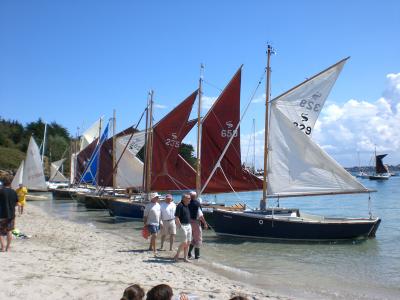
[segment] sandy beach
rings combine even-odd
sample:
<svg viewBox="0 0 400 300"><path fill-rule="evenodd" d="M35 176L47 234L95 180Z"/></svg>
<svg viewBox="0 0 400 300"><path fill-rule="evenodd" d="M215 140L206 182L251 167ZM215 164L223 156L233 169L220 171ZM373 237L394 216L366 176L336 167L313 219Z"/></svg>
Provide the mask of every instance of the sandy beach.
<svg viewBox="0 0 400 300"><path fill-rule="evenodd" d="M75 223L49 215L40 208L28 204L25 215L16 218L16 227L31 238L26 239L14 238L11 251L0 253L0 263L1 267L0 278L1 282L0 299L120 299L125 288L131 284L136 283L140 284L146 291L157 284L166 283L172 287L175 295L183 292L195 294L201 299L228 299L233 295L244 295L251 299L288 299L268 291L259 289L230 280L203 268L200 262L186 263L182 262L174 263L172 259L174 252L165 251L159 252L156 258L151 252L146 251L148 245L137 230L132 230L132 236L125 238L102 231L93 226Z"/></svg>

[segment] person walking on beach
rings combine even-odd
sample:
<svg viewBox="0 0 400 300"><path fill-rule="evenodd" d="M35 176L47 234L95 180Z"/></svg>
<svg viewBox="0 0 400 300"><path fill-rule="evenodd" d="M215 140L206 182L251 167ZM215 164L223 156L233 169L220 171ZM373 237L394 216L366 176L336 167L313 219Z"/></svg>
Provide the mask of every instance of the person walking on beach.
<svg viewBox="0 0 400 300"><path fill-rule="evenodd" d="M192 229L192 238L189 249L188 253L188 257L191 258L192 256L192 251L194 247L195 259L200 259L200 248L202 244L202 230L201 223L203 223L205 229L209 228L205 220L201 209L201 205L197 198L197 193L193 191L189 193L191 199L189 204L190 216L190 222Z"/></svg>
<svg viewBox="0 0 400 300"><path fill-rule="evenodd" d="M11 183L11 179L10 176L5 176L2 181L3 181L3 187L0 188L0 237L1 251L9 251L12 239L12 230L14 230L15 222L15 206L16 208L18 198L16 192L10 187ZM3 239L6 235L6 247Z"/></svg>
<svg viewBox="0 0 400 300"><path fill-rule="evenodd" d="M159 232L161 216L161 210L159 202L158 204L159 198L159 194L157 193L151 193L150 196L151 202L147 204L146 204L144 212L144 224L148 229L151 235L149 250L153 250L154 254L156 254L157 253L156 248L156 243L157 233Z"/></svg>
<svg viewBox="0 0 400 300"><path fill-rule="evenodd" d="M21 183L17 189L16 188L16 192L18 197L18 209L19 215L22 215L23 213L24 207L26 203L26 196L28 192L27 188Z"/></svg>
<svg viewBox="0 0 400 300"><path fill-rule="evenodd" d="M173 245L176 233L175 215L176 207L175 202L174 204L172 195L168 194L167 194L165 198L165 202L161 203L161 217L162 221L161 236L161 245L160 249L163 250L164 242L167 236L169 236L170 245L169 250L172 251L173 249Z"/></svg>
<svg viewBox="0 0 400 300"><path fill-rule="evenodd" d="M182 197L182 201L177 205L175 215L175 220L176 224L180 231L183 236L183 240L180 245L174 258L175 262L179 260L180 252L183 251L184 261L189 263L188 256L188 251L189 245L192 239L192 231L190 223L190 213L189 209L190 195L185 193Z"/></svg>

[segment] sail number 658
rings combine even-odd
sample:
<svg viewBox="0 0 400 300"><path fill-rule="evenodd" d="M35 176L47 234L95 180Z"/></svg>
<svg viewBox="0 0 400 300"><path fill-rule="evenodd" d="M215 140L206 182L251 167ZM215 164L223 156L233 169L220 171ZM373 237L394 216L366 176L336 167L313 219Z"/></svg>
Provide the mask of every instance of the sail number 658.
<svg viewBox="0 0 400 300"><path fill-rule="evenodd" d="M228 138L232 137L232 134L235 138L237 135L237 131L229 129L225 130L224 128L222 131L221 129L221 137L228 137Z"/></svg>

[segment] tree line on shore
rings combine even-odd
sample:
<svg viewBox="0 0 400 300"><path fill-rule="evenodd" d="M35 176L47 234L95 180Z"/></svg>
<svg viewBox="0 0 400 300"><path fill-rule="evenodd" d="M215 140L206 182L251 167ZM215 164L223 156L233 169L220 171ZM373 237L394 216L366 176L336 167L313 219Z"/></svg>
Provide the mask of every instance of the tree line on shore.
<svg viewBox="0 0 400 300"><path fill-rule="evenodd" d="M36 121L27 123L25 126L18 121L14 120L6 120L0 116L0 169L7 170L15 172L21 161L25 158L25 154L28 147L30 137L33 136L39 147L43 147L44 132L46 124L40 118ZM44 164L45 174L49 168L49 163L66 157L64 169L68 175L70 160L70 145L74 140L70 135L67 129L63 126L55 122L47 123L46 136L46 143L44 155ZM180 154L194 167L197 159L194 156L194 150L193 145L182 143L180 150ZM138 156L143 160L143 151L141 151Z"/></svg>

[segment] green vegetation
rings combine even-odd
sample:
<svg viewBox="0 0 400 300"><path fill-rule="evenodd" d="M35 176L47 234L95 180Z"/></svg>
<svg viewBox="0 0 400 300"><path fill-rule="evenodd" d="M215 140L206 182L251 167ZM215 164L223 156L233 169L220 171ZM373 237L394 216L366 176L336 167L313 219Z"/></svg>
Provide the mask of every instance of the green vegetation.
<svg viewBox="0 0 400 300"><path fill-rule="evenodd" d="M29 140L32 135L39 146L42 144L44 135L45 123L40 119L35 122L31 122L24 126L17 121L13 121L2 119L0 116L0 169L5 169L16 170L24 157L28 146ZM46 161L55 161L69 156L68 153L70 142L70 138L67 129L54 122L47 125L47 137L45 153Z"/></svg>

